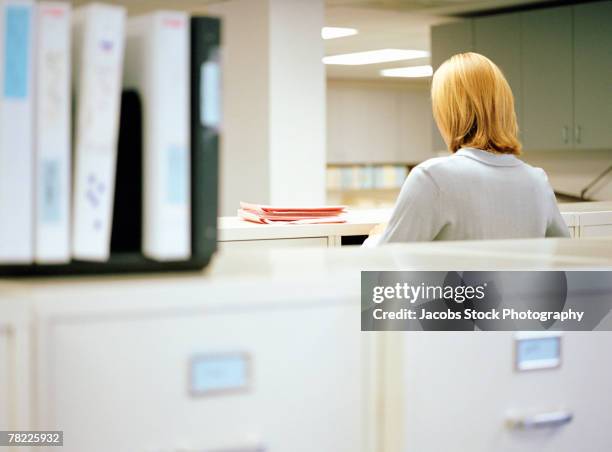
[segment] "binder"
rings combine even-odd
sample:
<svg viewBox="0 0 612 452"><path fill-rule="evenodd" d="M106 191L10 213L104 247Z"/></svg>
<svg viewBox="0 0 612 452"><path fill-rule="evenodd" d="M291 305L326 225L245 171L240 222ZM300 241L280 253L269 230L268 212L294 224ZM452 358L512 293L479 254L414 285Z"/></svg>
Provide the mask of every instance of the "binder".
<svg viewBox="0 0 612 452"><path fill-rule="evenodd" d="M189 20L186 13L174 11L159 11L127 19L126 61L124 75L124 88L134 89L141 95L143 114L143 209L142 251L146 257L160 261L186 260L191 254L190 147L189 118Z"/></svg>
<svg viewBox="0 0 612 452"><path fill-rule="evenodd" d="M191 17L191 135L192 151L191 155L192 183L192 252L200 260L207 261L217 249L218 184L219 148L222 122L221 107L221 88L222 66L220 49L221 41L221 20L213 17Z"/></svg>
<svg viewBox="0 0 612 452"><path fill-rule="evenodd" d="M73 14L73 82L76 99L74 173L72 253L74 258L80 260L105 261L109 258L115 175L116 154L125 34L125 8L116 6L93 3L76 9Z"/></svg>
<svg viewBox="0 0 612 452"><path fill-rule="evenodd" d="M111 240L111 261L114 256L131 254L142 256L142 171L142 107L139 94L132 90L124 90L122 94L118 146L117 164Z"/></svg>
<svg viewBox="0 0 612 452"><path fill-rule="evenodd" d="M0 61L2 65L0 73L0 262L20 264L32 262L33 258L33 144L32 140L33 124L33 75L32 66L33 56L34 2L27 0L2 0L0 4Z"/></svg>
<svg viewBox="0 0 612 452"><path fill-rule="evenodd" d="M71 169L70 140L70 12L70 5L63 2L43 2L38 3L37 12L36 54L35 61L36 77L35 150L35 259L37 263L62 263L70 260L70 174Z"/></svg>

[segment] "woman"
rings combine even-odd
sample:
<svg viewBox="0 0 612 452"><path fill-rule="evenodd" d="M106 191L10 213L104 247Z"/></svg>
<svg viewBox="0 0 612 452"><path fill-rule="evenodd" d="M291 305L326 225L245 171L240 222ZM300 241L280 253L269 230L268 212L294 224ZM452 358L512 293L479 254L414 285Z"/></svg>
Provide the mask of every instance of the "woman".
<svg viewBox="0 0 612 452"><path fill-rule="evenodd" d="M402 188L390 220L382 235L371 235L364 245L368 246L392 242L559 237L569 237L569 233L557 206L555 197L544 171L526 164L516 157L521 151L511 89L498 67L486 57L476 53L462 53L454 56L441 65L434 75L431 89L433 113L438 127L452 155L425 161L411 171Z"/></svg>

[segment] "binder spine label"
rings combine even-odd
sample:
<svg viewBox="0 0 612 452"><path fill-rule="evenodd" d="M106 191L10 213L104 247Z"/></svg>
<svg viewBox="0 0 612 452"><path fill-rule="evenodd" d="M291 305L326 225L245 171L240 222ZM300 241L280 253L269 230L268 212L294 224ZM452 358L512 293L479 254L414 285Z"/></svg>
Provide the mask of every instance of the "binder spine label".
<svg viewBox="0 0 612 452"><path fill-rule="evenodd" d="M62 218L61 214L62 210L61 205L61 191L60 168L60 164L57 159L46 159L41 162L41 182L38 187L40 191L39 196L42 201L40 213L40 220L46 224L54 224L60 222Z"/></svg>
<svg viewBox="0 0 612 452"><path fill-rule="evenodd" d="M188 181L184 176L189 173L187 163L188 153L186 148L178 146L172 146L168 149L167 182L167 202L173 205L185 205L188 201Z"/></svg>
<svg viewBox="0 0 612 452"><path fill-rule="evenodd" d="M4 96L8 98L19 99L23 99L27 97L28 93L28 68L31 13L30 8L26 6L10 6L6 8L5 23L5 35L4 40L5 44L4 53L5 57L4 66L5 79L4 80Z"/></svg>
<svg viewBox="0 0 612 452"><path fill-rule="evenodd" d="M204 62L201 67L200 92L200 114L202 126L217 129L219 128L221 121L220 103L221 81L220 66L218 60ZM214 56L218 58L216 51Z"/></svg>

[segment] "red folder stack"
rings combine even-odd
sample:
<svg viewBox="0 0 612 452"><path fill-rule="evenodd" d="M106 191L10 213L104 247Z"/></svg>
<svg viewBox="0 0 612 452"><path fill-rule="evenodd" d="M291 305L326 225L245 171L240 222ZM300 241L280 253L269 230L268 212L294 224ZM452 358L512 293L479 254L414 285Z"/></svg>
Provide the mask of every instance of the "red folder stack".
<svg viewBox="0 0 612 452"><path fill-rule="evenodd" d="M311 224L334 223L343 223L346 221L342 214L345 213L345 206L328 206L306 207L287 207L263 205L241 202L238 212L238 216L244 220L257 223L266 224Z"/></svg>

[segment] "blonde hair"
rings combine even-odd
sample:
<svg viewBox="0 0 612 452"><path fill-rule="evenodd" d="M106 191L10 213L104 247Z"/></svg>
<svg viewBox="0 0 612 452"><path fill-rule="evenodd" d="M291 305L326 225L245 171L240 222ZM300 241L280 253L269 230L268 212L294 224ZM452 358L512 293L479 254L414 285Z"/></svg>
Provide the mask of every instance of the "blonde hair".
<svg viewBox="0 0 612 452"><path fill-rule="evenodd" d="M512 92L502 72L491 60L480 54L470 52L455 55L443 63L434 74L431 89L433 114L438 127L450 150L455 152L462 147L472 147L493 152L513 154L517 155L521 153L521 145L517 137L518 129Z"/></svg>

